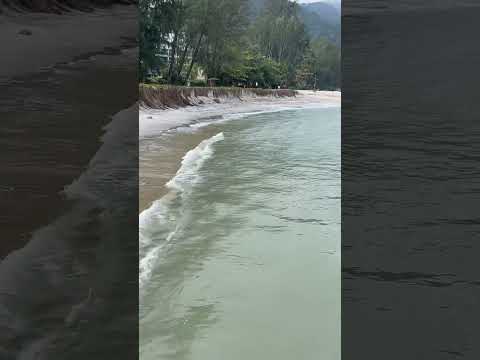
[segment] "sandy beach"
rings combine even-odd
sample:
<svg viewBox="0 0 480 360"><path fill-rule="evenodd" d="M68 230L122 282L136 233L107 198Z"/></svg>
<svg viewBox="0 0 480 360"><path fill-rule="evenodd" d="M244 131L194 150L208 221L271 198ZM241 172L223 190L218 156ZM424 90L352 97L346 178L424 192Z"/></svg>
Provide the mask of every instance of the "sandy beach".
<svg viewBox="0 0 480 360"><path fill-rule="evenodd" d="M2 51L0 73L0 80L36 72L51 68L62 63L66 63L100 54L117 50L124 46L134 43L138 28L138 16L136 6L116 6L106 9L98 9L90 13L75 11L61 15L40 13L12 13L0 16L0 43L4 44ZM30 35L21 34L23 29L29 31Z"/></svg>
<svg viewBox="0 0 480 360"><path fill-rule="evenodd" d="M0 250L1 314L0 359L83 359L87 353L90 358L132 358L137 352L137 263L134 249L138 247L136 223L138 187L137 166L138 96L137 73L138 51L134 40L138 33L137 6L119 6L86 13L73 11L64 15L16 13L0 15L0 39L3 43L0 72L1 111L2 127L0 134L2 157L0 196L2 235ZM95 292L94 306L82 313L83 301ZM117 336L123 340L121 345L107 341ZM98 308L99 303L109 304Z"/></svg>
<svg viewBox="0 0 480 360"><path fill-rule="evenodd" d="M139 213L147 208L156 200L160 199L169 190L164 186L175 174L180 167L183 156L190 150L194 148L203 140L212 136L215 130L214 128L209 128L209 124L220 123L228 121L235 121L251 114L269 113L299 108L314 108L326 106L339 106L341 101L341 93L336 91L315 91L300 90L295 98L247 98L242 101L234 100L176 109L165 110L141 109L139 115L140 153L139 175L140 179Z"/></svg>
<svg viewBox="0 0 480 360"><path fill-rule="evenodd" d="M305 92L292 99L274 99L226 103L166 111L171 117L152 116L151 121L171 120L163 124L166 129L140 139L140 209L146 209L139 214L140 357L144 360L167 358L179 360L202 359L222 359L227 352L231 360L252 359L290 360L296 356L302 359L317 359L320 348L322 359L340 359L340 164L340 94ZM175 114L190 115L190 123L181 122L171 129L166 126L175 123Z"/></svg>
<svg viewBox="0 0 480 360"><path fill-rule="evenodd" d="M0 258L25 245L29 240L33 231L49 223L69 206L61 191L82 173L100 146L103 127L111 121L111 116L137 100L136 64L138 56L134 41L138 27L136 6L115 6L110 9L103 9L89 13L73 12L64 15L44 14L12 14L0 16L0 40L4 45L0 62L1 115L4 130L0 139L2 146L2 170L1 205L6 215L2 218L4 239L0 247ZM30 29L31 35L18 34L23 29Z"/></svg>
<svg viewBox="0 0 480 360"><path fill-rule="evenodd" d="M299 90L297 96L289 98L259 97L246 97L241 100L237 99L220 99L221 103L215 103L212 99L204 98L199 99L206 103L203 105L193 106L177 109L160 110L154 109L141 109L139 116L139 134L140 138L154 136L160 134L169 129L190 123L201 118L220 116L224 114L235 114L262 111L279 111L294 107L314 107L320 104L325 105L330 104L334 106L340 104L341 100L341 93L338 91L321 91Z"/></svg>

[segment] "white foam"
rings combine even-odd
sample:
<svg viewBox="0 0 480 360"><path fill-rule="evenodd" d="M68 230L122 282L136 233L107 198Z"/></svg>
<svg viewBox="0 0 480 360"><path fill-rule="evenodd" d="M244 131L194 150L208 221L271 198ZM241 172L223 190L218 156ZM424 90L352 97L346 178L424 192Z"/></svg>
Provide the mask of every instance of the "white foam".
<svg viewBox="0 0 480 360"><path fill-rule="evenodd" d="M186 154L183 158L181 166L174 177L165 185L168 187L180 191L184 191L186 186L190 186L196 183L199 178L199 171L206 159L208 159L213 153L212 145L215 143L224 139L223 133L220 133L212 137L203 141L195 148L186 153Z"/></svg>
<svg viewBox="0 0 480 360"><path fill-rule="evenodd" d="M129 196L138 185L136 176L124 176L135 158L135 153L126 154L137 127L137 111L138 107L135 103L129 108L121 111L113 116L102 139L102 144L83 174L64 190L66 195L77 200L69 211L51 223L33 232L31 239L23 248L11 252L0 263L0 312L4 333L22 340L22 350L17 351L15 358L28 360L33 353L36 359L44 358L41 353L59 339L57 331L65 332L64 326L53 328L46 333L37 335L31 334L29 320L33 310L42 304L54 303L59 293L64 293L81 286L81 280L77 281L72 274L83 272L87 266L80 259L77 248L73 244L89 235L84 229L91 226L92 219L98 219L102 227L102 249L96 253L103 266L95 274L98 278L109 277L118 272L117 255L111 263L107 254L118 248L117 236L108 227L113 216L120 216L114 212L121 209L117 204L132 203L127 201ZM105 210L97 217L92 216L92 210L98 211L99 208ZM112 187L111 179L123 179ZM105 283L105 292L111 291L107 286L114 286ZM71 299L66 305L75 306ZM117 175L121 171L122 176Z"/></svg>
<svg viewBox="0 0 480 360"><path fill-rule="evenodd" d="M212 145L217 142L225 139L223 133L219 133L203 141L195 148L187 152L183 158L181 166L174 177L165 185L171 190L160 199L156 201L139 215L139 254L140 258L139 271L139 281L141 291L149 279L163 247L171 241L177 233L179 229L179 221L171 212L171 206L173 201L180 195L185 195L200 179L199 171L207 159L211 157L214 151ZM174 230L169 232L167 236L163 239L153 239L154 234L162 227L167 228L170 221L175 223Z"/></svg>
<svg viewBox="0 0 480 360"><path fill-rule="evenodd" d="M139 283L140 289L143 289L144 285L150 277L152 271L154 267L159 254L163 244L150 249L140 260L139 265Z"/></svg>
<svg viewBox="0 0 480 360"><path fill-rule="evenodd" d="M132 137L131 132L136 129L135 123L138 106L135 104L130 107L119 112L112 117L112 121L107 124L104 128L105 132L101 139L102 145L90 161L88 166L84 172L74 181L64 189L65 195L70 198L88 198L100 204L105 207L110 207L115 200L120 198L129 191L133 191L139 185L136 181L136 177L132 177L130 182L126 182L123 184L118 184L114 187L111 186L111 179L124 178L125 169L130 169L133 162L137 161L136 154L125 150L131 145ZM105 196L105 192L119 195Z"/></svg>
<svg viewBox="0 0 480 360"><path fill-rule="evenodd" d="M168 209L168 196L164 196L164 197L156 201L147 209L141 212L139 216L139 249L142 250L150 244L151 240L150 234L148 233L148 229L156 223L165 223Z"/></svg>

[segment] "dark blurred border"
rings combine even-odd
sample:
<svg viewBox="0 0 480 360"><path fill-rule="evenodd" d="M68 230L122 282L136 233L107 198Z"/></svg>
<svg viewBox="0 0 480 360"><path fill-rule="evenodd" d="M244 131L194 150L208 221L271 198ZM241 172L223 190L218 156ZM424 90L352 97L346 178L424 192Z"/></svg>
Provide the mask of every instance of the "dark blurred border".
<svg viewBox="0 0 480 360"><path fill-rule="evenodd" d="M480 7L473 1L364 1L344 0L343 4L342 39L343 74L342 97L342 359L476 359L480 358L478 310L479 286L478 263L480 223L478 208L480 201L479 145L480 135L478 88L480 81L478 66L480 51L478 44L478 22Z"/></svg>
<svg viewBox="0 0 480 360"><path fill-rule="evenodd" d="M135 359L138 355L138 115L137 107L138 93L137 1L123 0L114 1L6 0L0 3L0 37L2 48L0 59L0 117L2 125L0 133L0 224L2 232L0 249L0 359L30 358L35 359Z"/></svg>

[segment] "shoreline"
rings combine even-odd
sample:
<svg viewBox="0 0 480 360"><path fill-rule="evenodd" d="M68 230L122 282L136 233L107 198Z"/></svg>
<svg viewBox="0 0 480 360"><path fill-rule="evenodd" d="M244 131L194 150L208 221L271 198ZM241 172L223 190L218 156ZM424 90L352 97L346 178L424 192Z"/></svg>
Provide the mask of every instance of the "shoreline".
<svg viewBox="0 0 480 360"><path fill-rule="evenodd" d="M202 141L216 134L216 124L256 114L310 108L341 106L341 93L326 91L299 91L296 97L288 98L246 98L241 101L231 98L219 103L200 104L176 109L160 110L140 108L139 113L140 156L139 171L140 192L139 197L139 215L168 193L168 189L165 185L176 173L180 167L182 159L187 152L193 149ZM146 121L148 126L144 127Z"/></svg>
<svg viewBox="0 0 480 360"><path fill-rule="evenodd" d="M71 202L65 198L63 190L83 173L91 160L102 144L101 138L112 116L136 100L134 87L130 92L126 91L136 80L135 66L137 53L130 35L136 34L135 7L119 5L109 9L100 9L92 13L72 12L64 15L46 14L17 14L0 16L0 39L12 38L18 40L5 50L0 71L0 84L6 95L2 98L3 118L6 128L0 141L5 145L4 155L7 160L3 167L2 204L6 214L4 230L6 239L0 247L1 260L30 242L33 232L49 224L71 207ZM96 31L107 22L112 25L108 31L97 37L89 38L84 31L83 21L88 25L88 33ZM23 28L32 29L32 36L17 35L17 31ZM92 107L105 92L109 95L101 106ZM9 138L14 133L17 141L13 144ZM92 83L105 84L92 88ZM33 216L24 217L27 212ZM19 163L19 154L23 154ZM41 132L35 130L41 128Z"/></svg>
<svg viewBox="0 0 480 360"><path fill-rule="evenodd" d="M139 137L142 138L159 135L164 132L178 127L187 125L202 118L217 117L227 114L238 114L256 112L269 112L293 109L299 107L341 106L341 92L337 91L323 91L297 90L295 96L283 97L246 95L240 98L236 96L208 97L199 96L195 98L196 102L190 105L181 107L163 109L140 106L139 113Z"/></svg>
<svg viewBox="0 0 480 360"><path fill-rule="evenodd" d="M136 294L136 261L118 261L131 258L130 249L137 246L136 228L126 221L137 211L128 206L138 196L136 170L136 151L128 151L137 140L138 119L137 66L138 52L133 41L137 28L135 6L122 7L85 14L74 12L63 15L41 14L21 14L0 17L0 39L15 39L11 46L5 48L0 75L0 86L5 94L2 98L2 120L6 126L1 137L4 159L1 190L5 240L0 247L0 279L4 287L1 294L3 325L0 341L5 345L1 358L60 358L70 350L73 341L81 340L76 353L100 354L101 349L90 339L111 338L113 332L124 339L137 337L124 324L137 309L130 306L129 296ZM86 295L93 292L106 306L94 306L86 313L77 311ZM106 329L98 326L91 319L112 319ZM138 352L127 344L116 351L128 355ZM31 36L16 35L19 28L32 30ZM114 318L111 312L124 315ZM116 12L126 15L120 20ZM112 180L122 179L113 186Z"/></svg>
<svg viewBox="0 0 480 360"><path fill-rule="evenodd" d="M192 146L178 172L169 183L167 194L139 216L140 297L139 304L140 334L140 353L142 357L154 359L175 352L189 352L195 358L215 358L217 353L208 351L212 346L228 352L236 338L244 339L245 348L253 358L261 358L268 350L254 338L266 338L272 344L280 338L285 347L271 353L272 358L287 359L299 352L307 357L317 352L319 341L329 358L338 358L339 340L339 286L341 246L340 241L341 180L340 107L310 108L263 114L229 122L213 123L190 132L185 127L158 137L159 153L159 167L174 160L164 150L175 146L175 153L185 153L178 148L182 140L208 138ZM285 319L278 315L291 308L286 319L294 326L278 334L274 330L280 328ZM251 324L259 320L263 324L255 334L250 333ZM318 319L310 315L318 309L320 303L325 315ZM168 331L158 334L158 324L167 324ZM316 336L307 338L298 329L307 329ZM306 290L299 278L306 278L312 285ZM185 321L193 331L185 340ZM239 352L231 356L239 360L246 354ZM238 290L253 295L239 298ZM236 336L223 337L225 331ZM147 138L145 142L154 142L155 138Z"/></svg>

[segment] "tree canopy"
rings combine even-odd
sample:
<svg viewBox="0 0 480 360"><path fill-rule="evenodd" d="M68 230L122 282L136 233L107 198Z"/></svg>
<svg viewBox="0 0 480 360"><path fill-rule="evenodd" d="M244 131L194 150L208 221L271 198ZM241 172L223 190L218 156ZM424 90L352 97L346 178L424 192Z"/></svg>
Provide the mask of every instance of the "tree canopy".
<svg viewBox="0 0 480 360"><path fill-rule="evenodd" d="M215 79L220 85L250 86L267 88L280 87L330 88L339 86L340 52L337 46L325 38L312 39L302 20L300 6L295 2L287 0L265 0L255 16L252 16L252 0L140 0L140 75L142 81L153 81L176 84L185 84L196 79L200 70L204 78Z"/></svg>

